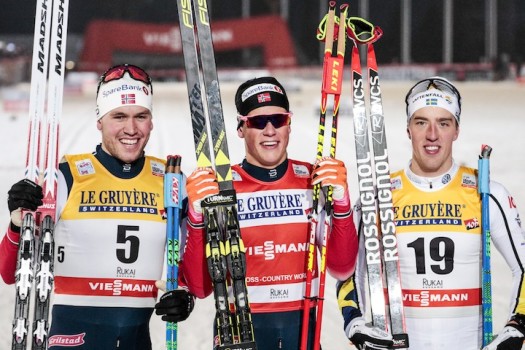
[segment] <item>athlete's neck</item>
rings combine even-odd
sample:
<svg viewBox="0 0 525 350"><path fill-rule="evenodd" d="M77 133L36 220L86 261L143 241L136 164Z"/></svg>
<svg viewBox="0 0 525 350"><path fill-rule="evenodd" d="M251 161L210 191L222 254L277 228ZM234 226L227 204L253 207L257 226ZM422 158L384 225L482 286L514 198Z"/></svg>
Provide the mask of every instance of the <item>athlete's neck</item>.
<svg viewBox="0 0 525 350"><path fill-rule="evenodd" d="M282 178L286 172L288 165L288 159L286 159L280 164L274 168L271 169L259 167L249 163L245 158L241 164L241 167L251 176L258 180L266 182L271 182L276 181Z"/></svg>
<svg viewBox="0 0 525 350"><path fill-rule="evenodd" d="M103 166L115 176L126 179L133 178L141 172L144 165L145 157L143 156L139 158L135 161L131 163L126 163L114 157L105 151L103 149L99 143L96 148L94 155L103 165Z"/></svg>
<svg viewBox="0 0 525 350"><path fill-rule="evenodd" d="M415 186L422 189L426 189L437 190L443 187L448 184L457 172L459 167L452 159L452 165L450 169L446 172L440 175L433 177L426 177L415 174L411 169L410 164L406 167L405 172L407 176Z"/></svg>

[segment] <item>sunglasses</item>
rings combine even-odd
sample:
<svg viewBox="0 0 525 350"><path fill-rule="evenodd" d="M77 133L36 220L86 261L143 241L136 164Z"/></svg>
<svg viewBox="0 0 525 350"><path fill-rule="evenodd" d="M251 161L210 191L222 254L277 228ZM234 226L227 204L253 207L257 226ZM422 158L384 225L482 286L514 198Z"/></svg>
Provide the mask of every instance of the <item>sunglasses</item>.
<svg viewBox="0 0 525 350"><path fill-rule="evenodd" d="M153 91L151 79L149 75L141 68L137 66L128 64L122 64L124 65L119 65L109 68L100 78L97 88L97 96L100 89L101 85L112 81L121 79L126 72L135 80L142 82L150 86L152 94Z"/></svg>
<svg viewBox="0 0 525 350"><path fill-rule="evenodd" d="M430 89L437 89L441 91L446 94L456 96L460 110L461 108L461 96L459 92L456 87L446 80L441 78L427 78L416 83L409 91L406 96L405 101L408 109L409 100L414 96L422 92L426 91Z"/></svg>
<svg viewBox="0 0 525 350"><path fill-rule="evenodd" d="M268 114L248 116L243 116L239 115L238 118L239 123L237 129L241 127L243 122L245 122L247 127L262 130L267 126L268 122L270 122L274 128L279 128L283 126L291 124L291 119L292 113L288 112L286 113L282 113Z"/></svg>

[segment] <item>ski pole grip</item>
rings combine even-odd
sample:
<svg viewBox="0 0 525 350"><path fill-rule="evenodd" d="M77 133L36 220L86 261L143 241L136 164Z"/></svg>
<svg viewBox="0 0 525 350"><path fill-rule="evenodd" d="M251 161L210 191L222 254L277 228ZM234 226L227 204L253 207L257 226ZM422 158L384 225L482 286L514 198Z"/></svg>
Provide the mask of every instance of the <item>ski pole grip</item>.
<svg viewBox="0 0 525 350"><path fill-rule="evenodd" d="M489 184L489 163L490 155L493 149L488 145L482 145L481 155L478 161L479 180L478 187L478 193L481 194L485 193L486 194L490 193Z"/></svg>
<svg viewBox="0 0 525 350"><path fill-rule="evenodd" d="M168 156L167 159L164 177L164 208L176 207L181 208L182 206L181 195L184 190L182 183L181 160L181 156L177 155L172 156Z"/></svg>

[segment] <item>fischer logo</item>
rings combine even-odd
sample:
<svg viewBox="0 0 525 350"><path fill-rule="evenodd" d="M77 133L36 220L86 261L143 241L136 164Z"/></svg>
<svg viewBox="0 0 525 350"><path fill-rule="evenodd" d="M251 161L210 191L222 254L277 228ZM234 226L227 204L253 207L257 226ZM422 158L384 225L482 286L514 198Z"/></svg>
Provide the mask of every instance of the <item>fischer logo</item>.
<svg viewBox="0 0 525 350"><path fill-rule="evenodd" d="M198 17L200 22L205 25L209 26L209 23L207 19L208 17L207 12L208 14L207 4L206 0L198 0Z"/></svg>
<svg viewBox="0 0 525 350"><path fill-rule="evenodd" d="M181 3L181 9L182 23L193 31L194 29L192 21L191 2L190 0L182 0Z"/></svg>
<svg viewBox="0 0 525 350"><path fill-rule="evenodd" d="M48 346L51 347L55 346L68 347L75 347L83 345L85 343L84 338L86 333L80 333L82 334L72 335L55 335L50 337L48 342Z"/></svg>

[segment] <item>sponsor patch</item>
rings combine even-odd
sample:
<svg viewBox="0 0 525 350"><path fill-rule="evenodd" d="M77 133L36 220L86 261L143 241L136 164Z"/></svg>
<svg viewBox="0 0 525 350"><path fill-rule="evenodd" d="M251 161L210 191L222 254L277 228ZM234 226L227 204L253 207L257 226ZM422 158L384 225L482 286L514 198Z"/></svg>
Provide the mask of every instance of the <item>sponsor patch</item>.
<svg viewBox="0 0 525 350"><path fill-rule="evenodd" d="M402 181L400 176L397 176L391 179L391 186L392 190L397 190L402 189Z"/></svg>
<svg viewBox="0 0 525 350"><path fill-rule="evenodd" d="M164 169L164 165L160 162L155 161L151 161L151 170L153 175L158 176L163 176L165 171Z"/></svg>
<svg viewBox="0 0 525 350"><path fill-rule="evenodd" d="M75 347L83 345L85 343L84 338L86 333L79 333L81 334L71 335L54 335L49 338L48 343L48 347L50 348L55 346L66 347Z"/></svg>
<svg viewBox="0 0 525 350"><path fill-rule="evenodd" d="M310 175L308 168L304 165L294 164L292 165L294 173L294 174L299 177L309 177Z"/></svg>
<svg viewBox="0 0 525 350"><path fill-rule="evenodd" d="M477 186L477 180L476 176L469 174L463 174L462 177L462 181L461 185L464 187L472 188L476 188Z"/></svg>
<svg viewBox="0 0 525 350"><path fill-rule="evenodd" d="M79 175L82 176L93 174L95 173L95 170L93 165L90 159L84 159L82 160L74 162L77 169Z"/></svg>

